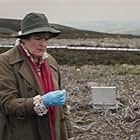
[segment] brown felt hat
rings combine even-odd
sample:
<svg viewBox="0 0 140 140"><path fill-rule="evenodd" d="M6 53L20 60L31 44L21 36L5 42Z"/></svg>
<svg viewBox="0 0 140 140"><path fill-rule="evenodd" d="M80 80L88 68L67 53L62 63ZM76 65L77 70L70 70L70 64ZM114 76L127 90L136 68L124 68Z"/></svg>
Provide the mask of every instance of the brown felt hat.
<svg viewBox="0 0 140 140"><path fill-rule="evenodd" d="M48 22L48 20L46 16L42 13L37 13L33 12L28 14L27 14L21 22L21 31L19 31L18 35L15 35L15 37L19 38L27 35L34 34L32 33L46 32L50 33L51 38L52 37L55 37L59 35L60 33L60 31L53 28L52 28Z"/></svg>

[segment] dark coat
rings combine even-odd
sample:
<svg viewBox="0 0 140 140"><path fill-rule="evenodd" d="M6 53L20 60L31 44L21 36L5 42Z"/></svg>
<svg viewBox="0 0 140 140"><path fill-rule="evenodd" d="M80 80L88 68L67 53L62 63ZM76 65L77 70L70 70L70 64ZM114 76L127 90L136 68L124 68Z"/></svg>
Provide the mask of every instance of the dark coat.
<svg viewBox="0 0 140 140"><path fill-rule="evenodd" d="M0 54L0 108L1 112L5 115L6 121L6 126L4 132L4 134L2 140L51 140L48 114L43 116L37 116L33 109L33 97L41 93L41 89L38 82L37 83L36 77L32 69L22 54L16 46L8 51L2 54ZM57 140L67 140L67 135L64 114L63 109L64 108L60 107L57 112L56 115L56 134ZM57 62L54 60L52 56L48 55L47 60L52 71L54 84L56 89L60 89L60 78L58 66Z"/></svg>

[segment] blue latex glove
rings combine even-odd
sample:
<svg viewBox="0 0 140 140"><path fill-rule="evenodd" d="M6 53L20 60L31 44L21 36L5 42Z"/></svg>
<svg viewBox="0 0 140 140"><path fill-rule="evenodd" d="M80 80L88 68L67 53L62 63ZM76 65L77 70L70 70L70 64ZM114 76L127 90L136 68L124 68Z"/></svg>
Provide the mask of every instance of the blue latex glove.
<svg viewBox="0 0 140 140"><path fill-rule="evenodd" d="M55 90L57 91L53 91L49 92L42 96L43 102L46 107L53 105L51 106L57 106L64 105L66 98L66 90Z"/></svg>

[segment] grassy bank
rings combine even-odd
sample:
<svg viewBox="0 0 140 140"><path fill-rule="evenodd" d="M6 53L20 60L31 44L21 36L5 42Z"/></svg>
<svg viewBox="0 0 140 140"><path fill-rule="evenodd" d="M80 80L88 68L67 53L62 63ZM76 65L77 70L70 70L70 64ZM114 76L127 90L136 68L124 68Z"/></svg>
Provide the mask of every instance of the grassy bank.
<svg viewBox="0 0 140 140"><path fill-rule="evenodd" d="M75 65L96 64L104 64L106 65L111 64L115 65L116 64L131 64L133 65L140 64L140 56L139 58L140 53L132 52L122 52L104 51L100 51L78 50L60 49L48 49L48 52L53 55L58 62L58 63L62 65L66 64L69 65ZM7 51L7 50L11 48L0 48L0 53Z"/></svg>

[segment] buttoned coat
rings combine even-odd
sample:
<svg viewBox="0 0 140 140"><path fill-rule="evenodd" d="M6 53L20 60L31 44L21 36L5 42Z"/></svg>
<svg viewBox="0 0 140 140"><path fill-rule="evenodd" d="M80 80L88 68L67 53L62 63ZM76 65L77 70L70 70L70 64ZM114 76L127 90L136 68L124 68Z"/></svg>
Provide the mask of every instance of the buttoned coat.
<svg viewBox="0 0 140 140"><path fill-rule="evenodd" d="M30 65L26 60L22 53L20 51L18 47L15 47L11 49L4 53L0 54L0 115L0 121L5 120L5 125L3 133L1 135L2 138L0 140L51 140L50 138L49 115L39 116L34 112L33 105L33 97L40 94L41 93L41 89L36 76ZM59 108L56 113L56 121L55 125L56 135L57 140L67 140L67 133L65 121L64 112L62 107L59 107ZM48 53L45 61L48 61L50 68L51 68L55 89L60 89L60 77L58 65L54 58L50 55Z"/></svg>

